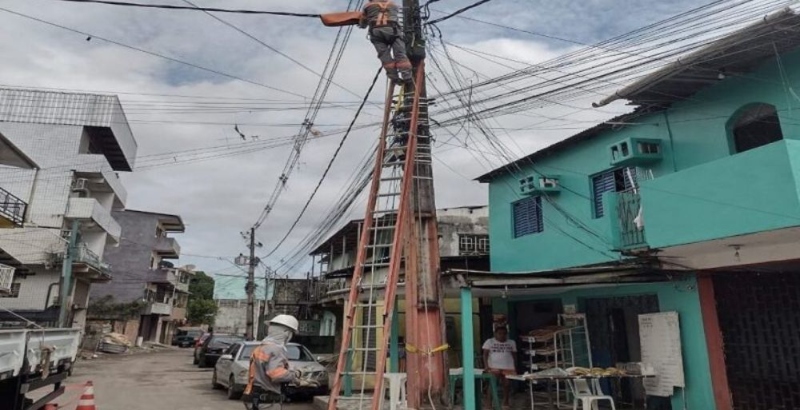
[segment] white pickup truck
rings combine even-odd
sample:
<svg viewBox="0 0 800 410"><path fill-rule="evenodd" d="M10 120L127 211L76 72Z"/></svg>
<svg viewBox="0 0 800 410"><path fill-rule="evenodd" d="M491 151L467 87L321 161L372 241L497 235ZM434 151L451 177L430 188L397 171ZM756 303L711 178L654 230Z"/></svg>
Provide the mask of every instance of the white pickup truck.
<svg viewBox="0 0 800 410"><path fill-rule="evenodd" d="M17 329L13 330L0 330L0 403L4 403L3 408L11 410L38 410L65 391L61 383L71 371L78 353L81 337L81 329ZM52 385L52 391L44 395L33 393L37 397L35 401L27 396L30 392Z"/></svg>

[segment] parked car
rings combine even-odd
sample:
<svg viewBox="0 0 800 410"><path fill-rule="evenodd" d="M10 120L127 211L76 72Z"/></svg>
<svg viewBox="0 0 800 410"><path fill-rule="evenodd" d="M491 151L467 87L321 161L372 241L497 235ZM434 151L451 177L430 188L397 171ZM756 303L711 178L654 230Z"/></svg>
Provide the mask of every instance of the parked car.
<svg viewBox="0 0 800 410"><path fill-rule="evenodd" d="M211 336L211 333L205 333L200 336L196 342L194 346L193 359L193 364L198 366L199 362L199 355L200 349L204 343L207 338Z"/></svg>
<svg viewBox="0 0 800 410"><path fill-rule="evenodd" d="M234 400L240 398L248 381L249 364L251 353L261 342L238 342L231 345L218 360L212 376L212 387L216 389L226 388L228 398ZM329 391L329 384L328 373L325 367L316 360L304 345L289 342L286 346L290 369L299 370L303 373L303 377L315 380L319 383L319 387L307 387L287 386L285 392L292 399L304 399L319 395L327 395Z"/></svg>
<svg viewBox="0 0 800 410"><path fill-rule="evenodd" d="M215 333L208 337L200 348L197 356L198 358L198 364L201 368L214 366L219 358L223 353L226 350L235 343L243 341L243 337L239 335L221 334L217 334Z"/></svg>
<svg viewBox="0 0 800 410"><path fill-rule="evenodd" d="M178 329L173 337L172 341L172 345L182 347L191 347L195 345L199 338L203 335L203 331L199 329Z"/></svg>

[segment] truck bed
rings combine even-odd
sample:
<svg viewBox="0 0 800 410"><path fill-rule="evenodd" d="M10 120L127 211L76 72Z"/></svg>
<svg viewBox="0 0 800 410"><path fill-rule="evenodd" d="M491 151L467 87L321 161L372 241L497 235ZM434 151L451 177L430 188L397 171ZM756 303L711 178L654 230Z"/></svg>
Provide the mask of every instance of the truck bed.
<svg viewBox="0 0 800 410"><path fill-rule="evenodd" d="M73 363L77 357L81 336L81 329L20 329L16 330L0 330L0 380L25 374L32 374L37 373L43 369L48 368L53 371L64 365ZM27 353L27 367L24 362ZM42 363L43 356L47 363ZM48 358L47 350L51 351Z"/></svg>

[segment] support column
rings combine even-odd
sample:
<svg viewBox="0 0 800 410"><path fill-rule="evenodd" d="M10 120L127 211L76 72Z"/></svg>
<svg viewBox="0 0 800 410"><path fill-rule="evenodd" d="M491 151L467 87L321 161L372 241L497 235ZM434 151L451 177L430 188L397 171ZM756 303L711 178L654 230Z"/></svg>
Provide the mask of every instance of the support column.
<svg viewBox="0 0 800 410"><path fill-rule="evenodd" d="M717 410L733 410L732 398L728 382L724 352L724 345L717 312L712 276L708 274L697 274L698 296L699 296L710 366L713 391Z"/></svg>
<svg viewBox="0 0 800 410"><path fill-rule="evenodd" d="M463 394L464 410L476 410L476 400L481 399L476 396L474 377L474 353L473 308L473 296L470 288L465 287L460 289L462 348L463 378Z"/></svg>

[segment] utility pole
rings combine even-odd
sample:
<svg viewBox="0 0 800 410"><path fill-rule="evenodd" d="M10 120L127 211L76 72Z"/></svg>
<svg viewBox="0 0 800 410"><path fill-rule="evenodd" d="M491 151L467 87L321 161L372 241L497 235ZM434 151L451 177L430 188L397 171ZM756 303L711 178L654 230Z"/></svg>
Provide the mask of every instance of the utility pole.
<svg viewBox="0 0 800 410"><path fill-rule="evenodd" d="M403 0L404 14L404 34L409 58L412 63L414 78L422 83L415 85L419 91L419 117L417 129L417 140L412 198L413 218L409 221L408 238L405 252L406 264L406 341L426 354L407 354L408 386L408 407L418 409L431 398L435 403L429 403L435 406L446 402L447 373L443 303L440 280L440 261L431 154L431 139L429 123L429 103L427 96L424 71L425 67L426 46L419 0Z"/></svg>
<svg viewBox="0 0 800 410"><path fill-rule="evenodd" d="M72 273L73 261L77 248L77 240L79 225L79 220L73 220L63 262L59 290L60 295L59 300L60 304L59 311L58 326L63 328L70 327L69 318L69 314L71 305L72 279Z"/></svg>
<svg viewBox="0 0 800 410"><path fill-rule="evenodd" d="M255 289L256 285L254 280L256 263L255 252L255 228L252 226L249 236L249 251L250 251L248 263L248 279L246 287L247 297L246 330L246 340L254 340L254 311Z"/></svg>

